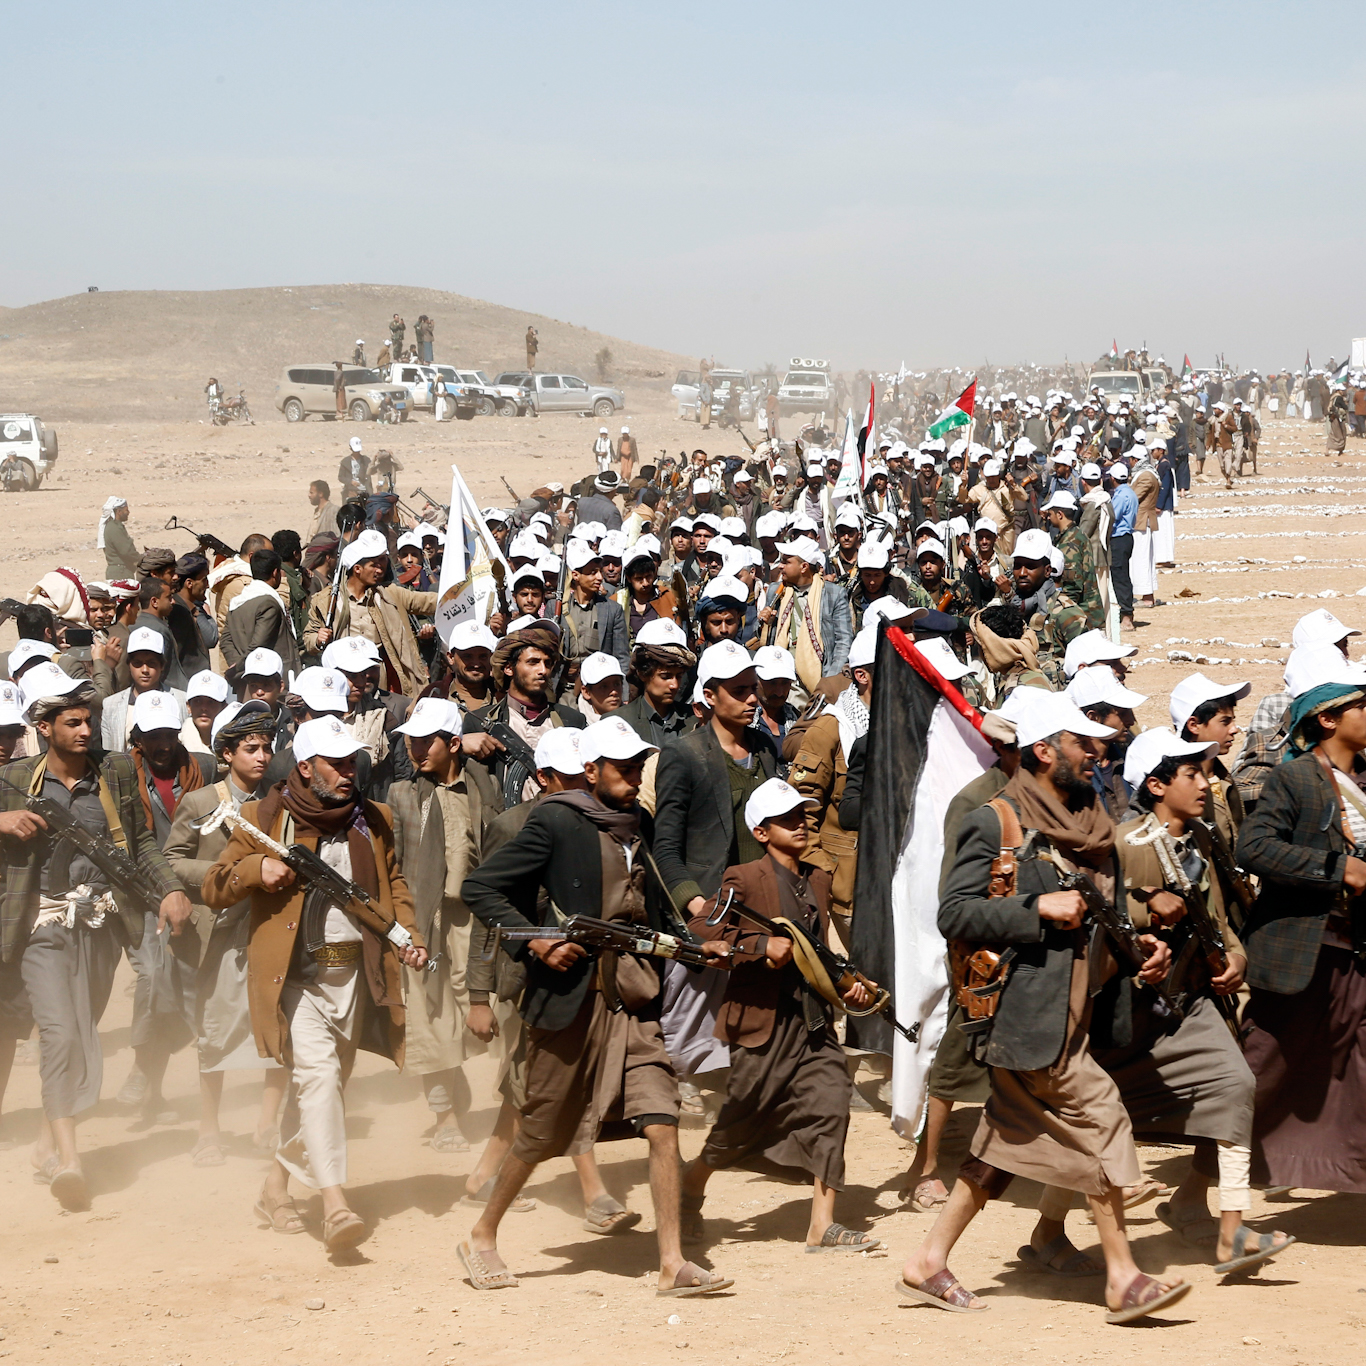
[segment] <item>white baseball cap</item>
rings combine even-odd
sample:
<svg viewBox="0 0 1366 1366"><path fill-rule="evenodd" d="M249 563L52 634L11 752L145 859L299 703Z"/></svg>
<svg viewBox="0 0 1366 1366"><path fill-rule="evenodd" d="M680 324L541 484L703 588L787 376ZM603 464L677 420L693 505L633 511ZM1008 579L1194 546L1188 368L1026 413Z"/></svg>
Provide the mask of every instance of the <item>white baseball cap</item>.
<svg viewBox="0 0 1366 1366"><path fill-rule="evenodd" d="M265 647L258 647L250 652L242 663L242 676L257 676L264 677L283 676L284 671L282 658L277 652Z"/></svg>
<svg viewBox="0 0 1366 1366"><path fill-rule="evenodd" d="M780 511L773 511L762 515L756 519L755 528L755 536L760 539L776 538L782 531L787 521L785 514Z"/></svg>
<svg viewBox="0 0 1366 1366"><path fill-rule="evenodd" d="M753 476L747 469L741 469L733 477L733 483L749 482L753 480Z"/></svg>
<svg viewBox="0 0 1366 1366"><path fill-rule="evenodd" d="M130 655L139 652L152 652L163 656L165 651L164 640L160 633L149 628L141 627L133 630L129 635L126 653Z"/></svg>
<svg viewBox="0 0 1366 1366"><path fill-rule="evenodd" d="M730 575L721 574L708 581L702 588L700 601L705 600L729 599L744 604L748 602L749 590L742 581Z"/></svg>
<svg viewBox="0 0 1366 1366"><path fill-rule="evenodd" d="M977 520L972 529L974 536L979 533L986 532L994 536L999 536L999 527L994 519L987 517L982 517Z"/></svg>
<svg viewBox="0 0 1366 1366"><path fill-rule="evenodd" d="M1085 666L1106 661L1127 659L1137 653L1137 647L1112 642L1102 630L1092 629L1078 635L1069 642L1064 652L1064 671L1069 677Z"/></svg>
<svg viewBox="0 0 1366 1366"><path fill-rule="evenodd" d="M1012 562L1027 561L1040 561L1051 562L1053 546L1048 535L1043 529L1033 528L1021 532L1015 543L1011 556Z"/></svg>
<svg viewBox="0 0 1366 1366"><path fill-rule="evenodd" d="M1215 742L1197 743L1181 741L1173 730L1166 728L1152 728L1141 733L1130 743L1126 752L1123 773L1124 782L1132 789L1138 789L1150 773L1167 757L1199 761L1214 753L1218 747Z"/></svg>
<svg viewBox="0 0 1366 1366"><path fill-rule="evenodd" d="M483 623L475 621L460 622L452 629L450 639L450 650L457 651L479 648L496 649L498 642L492 631ZM535 579L543 584L543 579L534 571L529 571Z"/></svg>
<svg viewBox="0 0 1366 1366"><path fill-rule="evenodd" d="M359 533L355 539L343 549L341 556L341 567L348 571L363 560L376 559L387 556L389 552L388 543L383 534L373 529L368 529Z"/></svg>
<svg viewBox="0 0 1366 1366"><path fill-rule="evenodd" d="M794 787L780 778L771 778L759 785L748 798L744 812L746 827L752 830L762 825L769 820L803 806L815 806L819 804L814 798L806 798Z"/></svg>
<svg viewBox="0 0 1366 1366"><path fill-rule="evenodd" d="M524 565L513 574L509 586L513 592L523 583L535 585L543 591L545 587L544 575L536 565ZM484 630L489 630L483 623L463 622L453 628L452 635L463 626L476 626ZM472 648L467 645L458 648ZM490 630L490 637L494 639Z"/></svg>
<svg viewBox="0 0 1366 1366"><path fill-rule="evenodd" d="M1089 462L1082 465L1080 472L1080 478L1088 482L1099 483L1103 477L1099 465L1093 462Z"/></svg>
<svg viewBox="0 0 1366 1366"><path fill-rule="evenodd" d="M877 644L877 635L876 622L871 627L865 626L854 638L849 648L847 663L849 667L871 667L875 661Z"/></svg>
<svg viewBox="0 0 1366 1366"><path fill-rule="evenodd" d="M753 654L753 664L759 679L765 681L785 679L795 682L797 678L794 656L784 648L776 646L762 646Z"/></svg>
<svg viewBox="0 0 1366 1366"><path fill-rule="evenodd" d="M984 479L995 476L1000 476L1001 472L1001 462L997 459L992 458L983 462L981 468L981 474Z"/></svg>
<svg viewBox="0 0 1366 1366"><path fill-rule="evenodd" d="M1325 608L1320 608L1301 617L1294 626L1291 643L1295 648L1318 643L1337 644L1362 632L1346 626L1332 613ZM11 670L15 666L11 655Z"/></svg>
<svg viewBox="0 0 1366 1366"><path fill-rule="evenodd" d="M781 557L795 556L814 566L819 566L824 558L817 542L813 537L800 536L791 541L780 543L776 548Z"/></svg>
<svg viewBox="0 0 1366 1366"><path fill-rule="evenodd" d="M580 677L583 685L592 686L612 676L624 677L624 672L619 661L613 655L600 651L589 654L582 662L580 668Z"/></svg>
<svg viewBox="0 0 1366 1366"><path fill-rule="evenodd" d="M608 531L602 536L599 546L599 554L601 558L621 559L626 547L626 541L625 534L620 531Z"/></svg>
<svg viewBox="0 0 1366 1366"><path fill-rule="evenodd" d="M52 660L58 653L57 647L45 641L21 638L10 653L8 660L8 669L12 676L27 663L35 659Z"/></svg>
<svg viewBox="0 0 1366 1366"><path fill-rule="evenodd" d="M1117 462L1108 467L1107 472L1112 479L1117 482L1127 482L1128 478L1128 469L1124 464Z"/></svg>
<svg viewBox="0 0 1366 1366"><path fill-rule="evenodd" d="M1079 708L1064 695L1039 691L1039 698L1029 698L1025 709L1016 720L1017 745L1023 748L1061 732L1069 732L1078 736L1109 738L1116 734L1115 729L1090 721Z"/></svg>
<svg viewBox="0 0 1366 1366"><path fill-rule="evenodd" d="M583 729L570 726L556 726L546 731L539 739L534 752L534 762L538 770L550 770L563 775L570 776L583 773L583 761L580 755L579 740Z"/></svg>
<svg viewBox="0 0 1366 1366"><path fill-rule="evenodd" d="M856 529L862 528L863 516L859 508L851 500L841 503L835 517L835 524L836 528L845 527Z"/></svg>
<svg viewBox="0 0 1366 1366"><path fill-rule="evenodd" d="M857 556L857 568L886 569L890 562L890 553L886 542L876 539L872 539L864 542L859 548Z"/></svg>
<svg viewBox="0 0 1366 1366"><path fill-rule="evenodd" d="M698 666L698 682L706 683L716 680L729 680L748 669L754 668L754 658L746 650L733 640L725 639L707 648L701 655Z"/></svg>
<svg viewBox="0 0 1366 1366"><path fill-rule="evenodd" d="M863 629L875 625L881 618L893 623L915 620L926 614L929 609L922 607L912 607L900 601L890 594L886 594L870 603L864 613L863 622Z"/></svg>
<svg viewBox="0 0 1366 1366"><path fill-rule="evenodd" d="M1247 696L1251 689L1251 682L1219 683L1197 672L1184 679L1173 689L1170 699L1170 712L1175 730L1178 734L1197 707L1204 703L1218 699L1229 698L1236 702Z"/></svg>
<svg viewBox="0 0 1366 1366"><path fill-rule="evenodd" d="M1056 490L1042 507L1040 511L1048 511L1056 508L1075 512L1078 506L1076 498L1069 490Z"/></svg>
<svg viewBox="0 0 1366 1366"><path fill-rule="evenodd" d="M634 643L638 645L669 646L687 646L687 637L682 628L668 618L660 617L646 622L636 634Z"/></svg>
<svg viewBox="0 0 1366 1366"><path fill-rule="evenodd" d="M620 717L608 716L584 728L579 735L579 756L584 764L605 759L623 761L656 751L657 747L644 740Z"/></svg>
<svg viewBox="0 0 1366 1366"><path fill-rule="evenodd" d="M463 717L459 707L452 701L433 696L428 696L419 699L405 722L395 728L395 732L420 738L442 733L458 736L462 733Z"/></svg>
<svg viewBox="0 0 1366 1366"><path fill-rule="evenodd" d="M507 552L509 558L524 558L534 560L544 553L545 546L539 537L529 529L524 529L514 536Z"/></svg>
<svg viewBox="0 0 1366 1366"><path fill-rule="evenodd" d="M743 519L736 516L721 518L720 535L733 540L737 540L747 535L747 530Z"/></svg>
<svg viewBox="0 0 1366 1366"><path fill-rule="evenodd" d="M45 662L34 666L27 672L19 685L20 694L25 720L29 720L29 713L33 704L40 700L52 697L64 697L81 688L87 681L69 676L54 662Z"/></svg>
<svg viewBox="0 0 1366 1366"><path fill-rule="evenodd" d="M948 681L955 682L973 671L972 667L959 660L946 640L941 637L932 637L914 642L916 648L935 668Z"/></svg>
<svg viewBox="0 0 1366 1366"><path fill-rule="evenodd" d="M1347 660L1335 643L1322 641L1293 649L1284 670L1285 683L1293 699L1316 687L1331 684L1366 686L1366 667ZM48 666L36 666L33 672ZM27 684L29 675L23 680Z"/></svg>
<svg viewBox="0 0 1366 1366"><path fill-rule="evenodd" d="M581 570L590 564L600 561L600 555L587 542L576 539L570 539L566 547L566 557L568 566L571 571Z"/></svg>
<svg viewBox="0 0 1366 1366"><path fill-rule="evenodd" d="M353 736L341 720L334 716L326 716L302 723L296 730L292 746L294 758L299 763L319 756L327 758L344 758L355 754L363 747Z"/></svg>
<svg viewBox="0 0 1366 1366"><path fill-rule="evenodd" d="M221 702L227 702L232 694L229 685L224 677L208 669L204 669L193 675L188 681L185 692L187 701L197 697L205 697Z"/></svg>
<svg viewBox="0 0 1366 1366"><path fill-rule="evenodd" d="M698 527L707 527L714 535L720 533L722 522L721 518L711 513L705 512L698 515L693 522L694 533Z"/></svg>
<svg viewBox="0 0 1366 1366"><path fill-rule="evenodd" d="M712 490L711 480L705 477L699 477L693 483L692 488L693 494L702 493L710 493Z"/></svg>
<svg viewBox="0 0 1366 1366"><path fill-rule="evenodd" d="M0 727L10 727L23 725L23 703L20 685L10 681L0 681Z"/></svg>
<svg viewBox="0 0 1366 1366"><path fill-rule="evenodd" d="M301 698L309 711L316 714L340 712L344 715L349 709L349 681L343 673L332 667L312 666L295 675L290 691Z"/></svg>
<svg viewBox="0 0 1366 1366"><path fill-rule="evenodd" d="M353 436L349 442L349 446L352 452L360 453L362 449L362 443L361 438L357 436Z"/></svg>
<svg viewBox="0 0 1366 1366"><path fill-rule="evenodd" d="M1098 663L1079 668L1065 692L1066 696L1081 709L1103 703L1119 708L1135 709L1147 700L1147 696L1127 688L1121 684L1108 664Z"/></svg>
<svg viewBox="0 0 1366 1366"><path fill-rule="evenodd" d="M684 515L679 515L672 520L669 525L669 531L671 535L676 530L691 534L694 524L692 519Z"/></svg>
<svg viewBox="0 0 1366 1366"><path fill-rule="evenodd" d="M330 669L338 669L350 673L361 673L381 663L378 649L370 640L360 636L349 636L333 642L325 648L321 657L322 667Z"/></svg>
<svg viewBox="0 0 1366 1366"><path fill-rule="evenodd" d="M141 693L133 703L133 728L145 733L160 729L179 731L185 720L176 698L170 693L155 691Z"/></svg>
<svg viewBox="0 0 1366 1366"><path fill-rule="evenodd" d="M942 541L936 538L932 537L925 540L915 552L916 561L928 555L933 555L947 562L947 551Z"/></svg>

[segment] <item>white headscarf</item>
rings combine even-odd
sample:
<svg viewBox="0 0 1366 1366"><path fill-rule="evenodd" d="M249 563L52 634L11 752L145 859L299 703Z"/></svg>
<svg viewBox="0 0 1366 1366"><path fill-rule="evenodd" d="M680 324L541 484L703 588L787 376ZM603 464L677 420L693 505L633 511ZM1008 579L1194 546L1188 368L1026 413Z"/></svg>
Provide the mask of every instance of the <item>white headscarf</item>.
<svg viewBox="0 0 1366 1366"><path fill-rule="evenodd" d="M118 509L127 506L125 498L114 496L109 496L103 505L97 527L97 534L96 549L105 549L105 528L107 523Z"/></svg>

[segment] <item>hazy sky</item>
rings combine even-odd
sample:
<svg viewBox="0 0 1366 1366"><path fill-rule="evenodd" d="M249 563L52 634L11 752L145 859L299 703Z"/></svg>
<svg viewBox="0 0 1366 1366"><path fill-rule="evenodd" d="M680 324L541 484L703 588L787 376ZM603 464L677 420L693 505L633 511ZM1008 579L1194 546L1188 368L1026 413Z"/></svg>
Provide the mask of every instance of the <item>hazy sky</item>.
<svg viewBox="0 0 1366 1366"><path fill-rule="evenodd" d="M1365 10L1355 5L1187 4L592 4L310 3L27 5L3 4L6 209L0 265L0 304L19 305L84 289L201 288L366 281L445 288L672 349L755 366L796 354L826 356L843 366L1093 358L1115 340L1207 364L1220 349L1234 362L1268 368L1343 353L1352 334L1365 335L1362 129L1366 129Z"/></svg>

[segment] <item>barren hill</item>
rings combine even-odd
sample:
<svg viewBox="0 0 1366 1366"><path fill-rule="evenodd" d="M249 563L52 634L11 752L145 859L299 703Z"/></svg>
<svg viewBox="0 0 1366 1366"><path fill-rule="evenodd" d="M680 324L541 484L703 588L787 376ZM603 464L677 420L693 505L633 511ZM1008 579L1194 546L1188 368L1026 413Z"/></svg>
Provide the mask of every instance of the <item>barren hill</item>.
<svg viewBox="0 0 1366 1366"><path fill-rule="evenodd" d="M687 358L601 334L572 324L445 292L408 287L350 284L213 291L120 291L84 293L19 308L0 308L0 410L32 410L50 421L164 419L201 414L206 378L215 374L230 393L243 386L258 420L278 420L272 401L276 377L287 364L350 359L356 338L364 338L371 362L388 336L387 322L395 311L407 322L406 342L413 343L417 315L427 313L436 323L434 352L438 361L493 370L525 367L524 334L529 323L540 333L539 369L562 369L596 380L595 356L604 345L613 355L606 375L627 390L666 388Z"/></svg>

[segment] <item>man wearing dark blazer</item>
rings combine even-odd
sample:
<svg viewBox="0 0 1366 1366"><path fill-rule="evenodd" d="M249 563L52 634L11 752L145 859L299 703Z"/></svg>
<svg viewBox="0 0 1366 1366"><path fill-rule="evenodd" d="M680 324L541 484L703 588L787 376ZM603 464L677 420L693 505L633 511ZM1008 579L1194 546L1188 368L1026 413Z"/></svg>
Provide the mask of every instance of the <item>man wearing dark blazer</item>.
<svg viewBox="0 0 1366 1366"><path fill-rule="evenodd" d="M660 1254L659 1295L704 1295L734 1283L682 1259L679 1223L678 1087L659 1025L660 975L640 957L610 953L591 954L582 946L557 937L548 925L547 937L532 939L517 951L529 970L520 1010L527 1025L526 1098L519 1130L482 1215L458 1250L474 1289L497 1289L517 1284L496 1250L499 1222L539 1161L567 1153L581 1137L645 1137L650 1146L650 1177ZM527 929L537 887L545 889L551 911L664 927L664 908L649 882L648 822L636 802L647 756L655 750L618 718L608 717L581 731L578 749L589 790L557 792L542 799L519 833L465 879L461 894L474 915L487 926ZM728 945L712 945L716 957L728 956Z"/></svg>
<svg viewBox="0 0 1366 1366"><path fill-rule="evenodd" d="M1366 975L1357 956L1366 941L1362 896L1366 891L1366 862L1357 854L1366 838L1366 801L1360 789L1362 751L1366 749L1366 670L1345 660L1335 644L1295 649L1286 670L1292 693L1287 742L1299 755L1271 769L1256 808L1242 826L1237 845L1240 864L1262 878L1260 891L1244 930L1250 998L1244 1013L1245 1058L1256 1079L1252 1182L1366 1193L1366 1149L1362 1121L1366 1113L1366 1065L1362 1044L1366 1005Z"/></svg>

